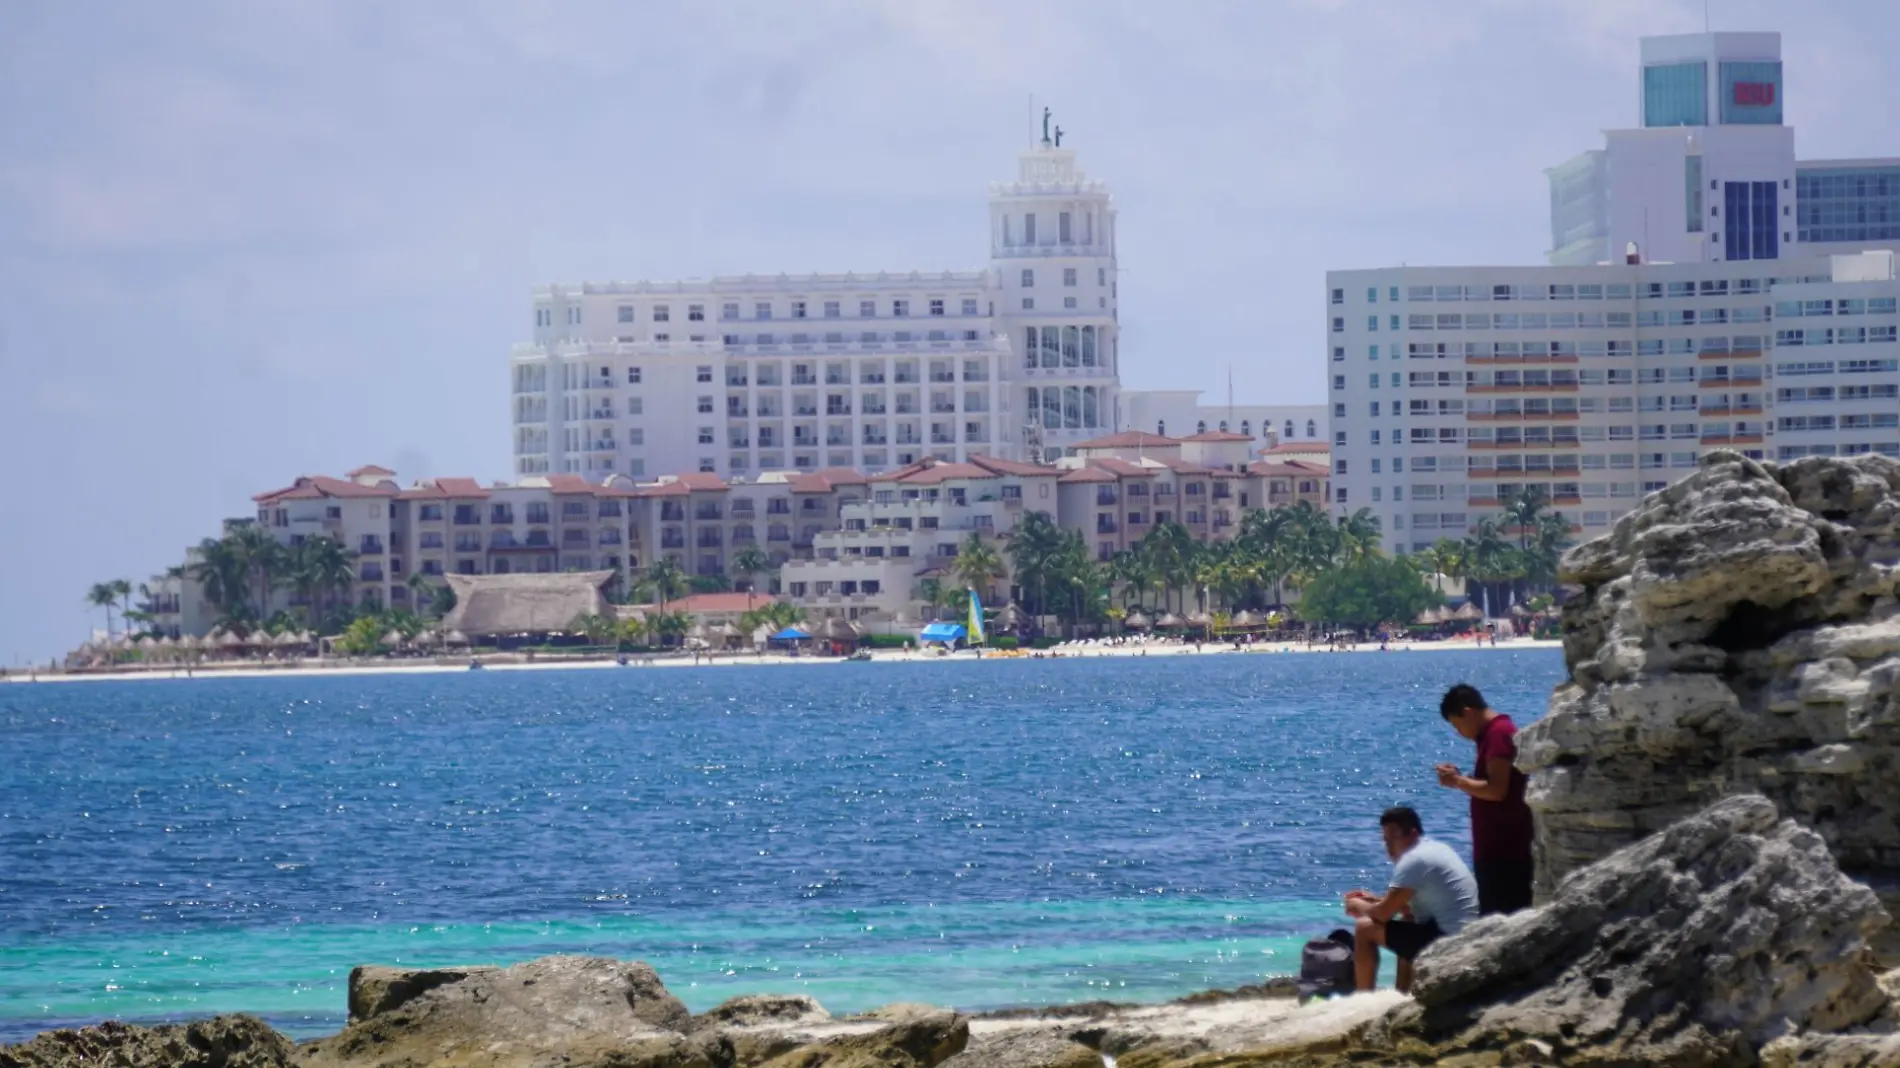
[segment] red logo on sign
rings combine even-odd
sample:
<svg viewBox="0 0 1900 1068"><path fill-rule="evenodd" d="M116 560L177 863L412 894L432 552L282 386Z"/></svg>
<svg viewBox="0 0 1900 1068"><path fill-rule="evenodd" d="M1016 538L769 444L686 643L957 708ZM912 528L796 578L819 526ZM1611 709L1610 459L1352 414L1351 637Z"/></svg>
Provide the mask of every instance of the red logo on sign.
<svg viewBox="0 0 1900 1068"><path fill-rule="evenodd" d="M1773 83L1736 82L1733 87L1733 104L1740 106L1757 106L1761 107L1772 106L1775 100L1775 87Z"/></svg>

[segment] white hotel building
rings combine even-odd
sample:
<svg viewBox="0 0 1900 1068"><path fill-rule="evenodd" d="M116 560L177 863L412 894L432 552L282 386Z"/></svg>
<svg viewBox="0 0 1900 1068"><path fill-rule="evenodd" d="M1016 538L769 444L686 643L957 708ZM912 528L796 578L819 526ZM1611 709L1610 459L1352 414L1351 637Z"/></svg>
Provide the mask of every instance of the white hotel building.
<svg viewBox="0 0 1900 1068"><path fill-rule="evenodd" d="M1122 428L1115 208L1106 185L1085 175L1057 136L1021 155L1017 180L992 186L989 201L989 266L983 270L715 277L709 280L548 285L534 291L534 340L516 346L512 359L513 446L516 477L567 473L595 479L616 473L640 479L683 471L747 478L764 471L851 468L875 474L931 458L956 463L983 454L1010 460L1054 459L1075 443ZM1177 435L1191 422L1220 423L1229 413L1172 393L1128 396L1134 415L1174 423ZM1292 425L1308 440L1324 436L1323 405L1249 409L1244 417L1264 446Z"/></svg>
<svg viewBox="0 0 1900 1068"><path fill-rule="evenodd" d="M1900 282L1892 249L1900 246L1900 161L1796 161L1792 129L1783 125L1779 35L1717 33L1645 39L1642 43L1642 129L1606 132L1606 146L1550 170L1553 242L1548 266L1390 268L1328 272L1326 287L1335 515L1371 508L1392 547L1414 549L1465 533L1523 486L1542 487L1581 538L1603 533L1644 494L1688 473L1707 449L1731 448L1761 459L1900 452Z"/></svg>

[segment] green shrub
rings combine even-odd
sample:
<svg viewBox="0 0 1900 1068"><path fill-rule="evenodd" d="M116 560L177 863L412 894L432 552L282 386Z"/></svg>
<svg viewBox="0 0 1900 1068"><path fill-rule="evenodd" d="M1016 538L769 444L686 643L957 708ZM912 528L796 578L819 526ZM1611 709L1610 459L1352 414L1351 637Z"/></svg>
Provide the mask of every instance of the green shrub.
<svg viewBox="0 0 1900 1068"><path fill-rule="evenodd" d="M1013 635L1001 635L989 643L992 648L1003 650L1014 650L1020 647L1019 639Z"/></svg>
<svg viewBox="0 0 1900 1068"><path fill-rule="evenodd" d="M1050 649L1060 644L1060 639L1047 635L1031 639L1030 646L1031 649L1040 650Z"/></svg>
<svg viewBox="0 0 1900 1068"><path fill-rule="evenodd" d="M860 637L859 643L862 647L874 649L900 649L915 641L911 636L899 634L869 634Z"/></svg>

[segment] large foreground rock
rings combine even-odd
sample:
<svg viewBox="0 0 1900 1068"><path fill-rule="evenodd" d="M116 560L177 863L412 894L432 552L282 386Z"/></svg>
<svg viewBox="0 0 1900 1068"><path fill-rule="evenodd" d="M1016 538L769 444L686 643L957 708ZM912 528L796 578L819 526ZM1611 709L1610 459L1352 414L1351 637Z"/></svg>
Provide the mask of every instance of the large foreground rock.
<svg viewBox="0 0 1900 1068"><path fill-rule="evenodd" d="M690 1040L691 1014L645 963L559 956L539 959L500 969L468 969L449 981L401 983L376 968L353 971L350 1003L354 1009L379 1003L371 989L420 988L409 997L381 999L388 1007L352 1021L340 1034L306 1046L304 1061L312 1068L345 1064L354 1068L405 1068L427 1065L509 1068L517 1065L609 1063L610 1056L628 1064L714 1066L719 1060L717 1051Z"/></svg>
<svg viewBox="0 0 1900 1068"><path fill-rule="evenodd" d="M1568 877L1544 907L1480 922L1420 956L1413 1006L1395 1020L1395 1032L1415 1034L1443 1049L1496 1048L1526 1039L1548 1043L1557 1055L1683 1064L1745 1063L1764 1044L1796 1031L1841 1031L1875 1019L1887 1008L1868 940L1889 921L1874 893L1840 873L1820 836L1778 816L1773 804L1757 795L1729 799Z"/></svg>
<svg viewBox="0 0 1900 1068"><path fill-rule="evenodd" d="M1780 467L1717 451L1693 476L1649 497L1608 535L1573 549L1563 560L1563 580L1582 589L1562 609L1569 680L1553 697L1548 716L1520 734L1520 765L1531 777L1528 800L1537 815L1539 894L1549 894L1562 877L1725 796L1751 791L1771 798L1785 815L1821 834L1844 869L1882 890L1900 878L1900 570L1900 463L1876 456L1841 459L1808 458Z"/></svg>
<svg viewBox="0 0 1900 1068"><path fill-rule="evenodd" d="M0 1068L75 1068L80 1065L107 1068L291 1068L295 1049L290 1041L253 1016L232 1015L174 1025L145 1028L112 1021L80 1029L51 1031L17 1046L0 1047Z"/></svg>

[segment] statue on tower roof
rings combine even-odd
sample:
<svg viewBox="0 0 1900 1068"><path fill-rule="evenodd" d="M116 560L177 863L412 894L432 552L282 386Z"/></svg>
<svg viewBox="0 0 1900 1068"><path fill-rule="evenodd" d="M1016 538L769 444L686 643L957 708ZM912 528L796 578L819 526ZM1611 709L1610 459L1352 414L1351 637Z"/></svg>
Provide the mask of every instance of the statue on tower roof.
<svg viewBox="0 0 1900 1068"><path fill-rule="evenodd" d="M1054 146L1058 148L1061 146L1063 131L1061 127L1057 125L1054 130Z"/></svg>
<svg viewBox="0 0 1900 1068"><path fill-rule="evenodd" d="M1042 142L1045 146L1051 144L1050 129L1051 110L1045 106L1042 116Z"/></svg>

